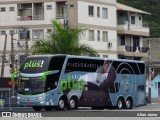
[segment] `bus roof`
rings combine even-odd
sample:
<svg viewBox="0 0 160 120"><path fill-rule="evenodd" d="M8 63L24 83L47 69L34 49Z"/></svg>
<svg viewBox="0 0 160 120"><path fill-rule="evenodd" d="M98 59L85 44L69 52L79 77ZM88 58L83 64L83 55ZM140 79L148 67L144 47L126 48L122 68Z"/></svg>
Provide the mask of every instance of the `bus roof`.
<svg viewBox="0 0 160 120"><path fill-rule="evenodd" d="M109 60L113 61L111 60L116 61L120 61L125 62L123 61L127 62L131 62L140 63L144 63L144 61L133 60L121 59L106 58L93 57L87 56L78 56L74 55L60 54L47 54L43 55L32 55L27 57L53 57L58 56L70 58L81 58L90 59L103 60Z"/></svg>
<svg viewBox="0 0 160 120"><path fill-rule="evenodd" d="M133 60L121 59L105 58L94 57L86 56L79 56L71 55L67 55L68 58L82 58L91 59L104 60L109 60L113 61L111 60L116 61L121 61L125 62L123 61L128 62L133 62L140 63L144 63L144 61Z"/></svg>

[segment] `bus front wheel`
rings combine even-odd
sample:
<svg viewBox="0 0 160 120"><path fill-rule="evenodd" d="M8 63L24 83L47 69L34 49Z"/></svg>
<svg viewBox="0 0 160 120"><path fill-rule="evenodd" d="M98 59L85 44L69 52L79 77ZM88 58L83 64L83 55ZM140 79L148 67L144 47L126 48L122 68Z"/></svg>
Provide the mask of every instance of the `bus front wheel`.
<svg viewBox="0 0 160 120"><path fill-rule="evenodd" d="M66 105L65 99L61 98L58 103L57 110L59 111L63 111L65 109Z"/></svg>
<svg viewBox="0 0 160 120"><path fill-rule="evenodd" d="M42 107L40 106L32 106L33 110L37 111L41 111L42 109Z"/></svg>

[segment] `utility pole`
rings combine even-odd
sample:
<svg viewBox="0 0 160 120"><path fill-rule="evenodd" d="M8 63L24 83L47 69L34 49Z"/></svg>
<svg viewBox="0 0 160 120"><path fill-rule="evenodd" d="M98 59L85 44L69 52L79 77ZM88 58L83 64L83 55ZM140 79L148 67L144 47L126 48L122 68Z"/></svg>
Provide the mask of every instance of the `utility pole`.
<svg viewBox="0 0 160 120"><path fill-rule="evenodd" d="M149 69L148 67L149 71L149 74L148 72L149 76L148 87L148 102L151 103L151 79L152 73L151 68L152 64L151 59L152 58L151 53L151 39L148 39L149 45L149 57L148 55L149 60L148 58L149 62L148 61L149 64L148 65Z"/></svg>
<svg viewBox="0 0 160 120"><path fill-rule="evenodd" d="M14 72L14 57L15 59L14 52L14 47L13 38L13 34L11 34L11 62L12 66L11 64L12 72Z"/></svg>
<svg viewBox="0 0 160 120"><path fill-rule="evenodd" d="M25 56L26 58L29 54L28 43L27 35L28 29L27 28L23 28L25 33L25 47L26 53L25 51Z"/></svg>
<svg viewBox="0 0 160 120"><path fill-rule="evenodd" d="M6 56L6 51L7 39L7 34L5 34L5 40L3 54L2 63L1 74L1 78L5 77L4 76L4 67Z"/></svg>
<svg viewBox="0 0 160 120"><path fill-rule="evenodd" d="M14 71L14 57L15 59L14 52L14 47L13 38L13 34L11 32L11 64L12 74ZM12 95L14 98L14 84L16 83L12 83L12 93L13 91Z"/></svg>

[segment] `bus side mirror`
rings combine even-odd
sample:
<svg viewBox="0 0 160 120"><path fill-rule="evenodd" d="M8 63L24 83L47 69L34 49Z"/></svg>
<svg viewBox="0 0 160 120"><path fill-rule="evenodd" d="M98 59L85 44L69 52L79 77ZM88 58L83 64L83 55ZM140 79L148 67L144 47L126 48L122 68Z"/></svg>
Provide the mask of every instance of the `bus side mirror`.
<svg viewBox="0 0 160 120"><path fill-rule="evenodd" d="M11 76L11 82L14 83L14 79L15 75L16 75L20 74L19 70L18 72L14 72Z"/></svg>

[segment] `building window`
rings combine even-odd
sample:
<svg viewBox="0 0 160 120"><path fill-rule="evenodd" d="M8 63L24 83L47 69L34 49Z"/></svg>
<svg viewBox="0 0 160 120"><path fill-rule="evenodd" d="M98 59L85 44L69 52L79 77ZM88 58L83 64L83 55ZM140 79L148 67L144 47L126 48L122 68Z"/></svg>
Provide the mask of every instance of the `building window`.
<svg viewBox="0 0 160 120"><path fill-rule="evenodd" d="M6 31L2 30L4 31L1 31L0 35L5 35L6 33Z"/></svg>
<svg viewBox="0 0 160 120"><path fill-rule="evenodd" d="M103 42L108 42L108 32L107 31L103 31Z"/></svg>
<svg viewBox="0 0 160 120"><path fill-rule="evenodd" d="M47 5L46 8L48 10L52 10L52 5Z"/></svg>
<svg viewBox="0 0 160 120"><path fill-rule="evenodd" d="M120 36L121 41L121 45L125 45L125 36Z"/></svg>
<svg viewBox="0 0 160 120"><path fill-rule="evenodd" d="M102 18L107 19L108 17L108 9L106 8L102 8Z"/></svg>
<svg viewBox="0 0 160 120"><path fill-rule="evenodd" d="M52 31L52 29L47 29L47 33L51 33Z"/></svg>
<svg viewBox="0 0 160 120"><path fill-rule="evenodd" d="M135 16L131 16L131 24L135 24Z"/></svg>
<svg viewBox="0 0 160 120"><path fill-rule="evenodd" d="M108 55L103 55L103 58L108 58Z"/></svg>
<svg viewBox="0 0 160 120"><path fill-rule="evenodd" d="M11 34L15 34L15 30L10 30L9 32L10 36Z"/></svg>
<svg viewBox="0 0 160 120"><path fill-rule="evenodd" d="M94 30L89 30L89 41L94 41Z"/></svg>
<svg viewBox="0 0 160 120"><path fill-rule="evenodd" d="M100 15L100 7L97 7L97 16L99 19Z"/></svg>
<svg viewBox="0 0 160 120"><path fill-rule="evenodd" d="M97 34L97 40L100 41L100 31L98 29Z"/></svg>
<svg viewBox="0 0 160 120"><path fill-rule="evenodd" d="M32 36L33 40L43 40L44 38L44 30L43 29L41 30L32 30Z"/></svg>
<svg viewBox="0 0 160 120"><path fill-rule="evenodd" d="M94 16L94 6L89 6L88 8L89 12L89 16Z"/></svg>
<svg viewBox="0 0 160 120"><path fill-rule="evenodd" d="M28 39L26 40L30 39L30 31L29 30L25 31L23 29L19 31L19 39L21 40L25 40Z"/></svg>
<svg viewBox="0 0 160 120"><path fill-rule="evenodd" d="M1 12L5 12L6 10L6 8L5 7L1 7L0 10Z"/></svg>
<svg viewBox="0 0 160 120"><path fill-rule="evenodd" d="M141 15L140 17L139 15L139 21L143 20L142 19Z"/></svg>
<svg viewBox="0 0 160 120"><path fill-rule="evenodd" d="M9 7L9 11L15 11L15 8L13 7Z"/></svg>

